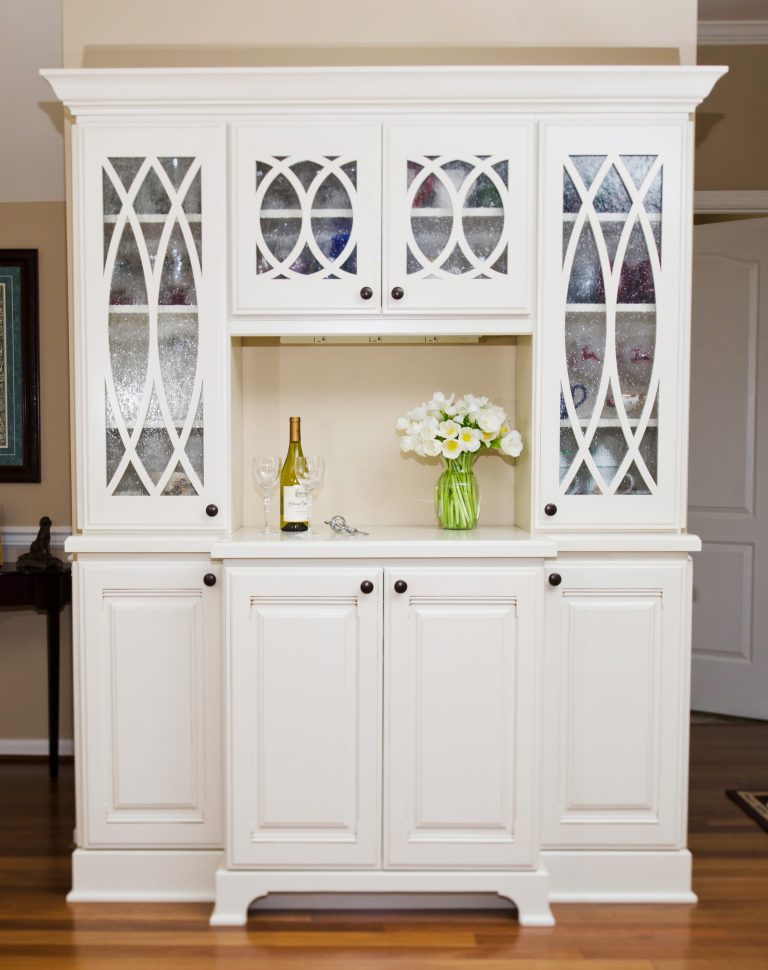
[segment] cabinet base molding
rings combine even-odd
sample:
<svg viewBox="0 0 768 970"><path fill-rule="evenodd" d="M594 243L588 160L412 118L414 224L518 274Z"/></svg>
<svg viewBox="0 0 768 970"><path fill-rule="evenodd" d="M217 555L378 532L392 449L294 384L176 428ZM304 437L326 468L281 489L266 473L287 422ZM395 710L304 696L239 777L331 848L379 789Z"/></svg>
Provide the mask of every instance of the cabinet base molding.
<svg viewBox="0 0 768 970"><path fill-rule="evenodd" d="M210 922L213 926L238 926L246 924L250 903L270 893L478 893L495 893L513 902L517 908L519 923L524 926L551 926L555 923L549 907L549 883L547 873L541 869L522 872L438 872L350 871L346 872L284 871L235 871L222 868L216 872L216 903Z"/></svg>
<svg viewBox="0 0 768 970"><path fill-rule="evenodd" d="M692 854L686 849L670 851L541 851L541 862L548 872L550 880L549 899L555 903L575 902L584 903L697 903L697 897L691 887Z"/></svg>
<svg viewBox="0 0 768 970"><path fill-rule="evenodd" d="M70 902L207 902L214 900L214 877L223 860L223 852L219 850L104 850L76 849L72 858L72 888L66 899Z"/></svg>

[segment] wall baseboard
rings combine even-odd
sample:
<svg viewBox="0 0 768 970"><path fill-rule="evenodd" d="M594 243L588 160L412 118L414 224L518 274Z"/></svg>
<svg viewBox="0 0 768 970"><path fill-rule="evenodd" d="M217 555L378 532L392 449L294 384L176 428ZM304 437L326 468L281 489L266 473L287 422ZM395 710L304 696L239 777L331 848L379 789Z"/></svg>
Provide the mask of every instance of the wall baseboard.
<svg viewBox="0 0 768 970"><path fill-rule="evenodd" d="M702 190L694 192L694 213L699 214L768 214L768 190Z"/></svg>
<svg viewBox="0 0 768 970"><path fill-rule="evenodd" d="M39 530L39 525L23 525L19 526L6 526L0 527L0 542L2 547L4 561L12 562L22 553L28 551ZM72 534L72 528L68 525L51 527L51 547L53 552L61 558L66 558L62 555L66 539Z"/></svg>
<svg viewBox="0 0 768 970"><path fill-rule="evenodd" d="M49 744L48 739L0 739L0 756L42 756L47 757ZM59 739L59 756L72 756L74 752L73 739Z"/></svg>

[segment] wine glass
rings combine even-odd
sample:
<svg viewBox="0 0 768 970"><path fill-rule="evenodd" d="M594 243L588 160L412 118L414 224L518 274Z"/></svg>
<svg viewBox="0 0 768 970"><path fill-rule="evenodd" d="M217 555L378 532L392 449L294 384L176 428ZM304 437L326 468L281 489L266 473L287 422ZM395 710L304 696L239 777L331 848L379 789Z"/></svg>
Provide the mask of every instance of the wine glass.
<svg viewBox="0 0 768 970"><path fill-rule="evenodd" d="M254 486L262 495L264 510L264 531L258 534L269 535L279 534L269 529L270 497L271 493L279 481L282 464L282 458L275 456L254 457L252 468Z"/></svg>
<svg viewBox="0 0 768 970"><path fill-rule="evenodd" d="M324 476L324 458L315 456L301 456L296 459L295 470L297 479L304 489L307 495L308 515L308 533L312 535L312 522L313 492L319 488Z"/></svg>

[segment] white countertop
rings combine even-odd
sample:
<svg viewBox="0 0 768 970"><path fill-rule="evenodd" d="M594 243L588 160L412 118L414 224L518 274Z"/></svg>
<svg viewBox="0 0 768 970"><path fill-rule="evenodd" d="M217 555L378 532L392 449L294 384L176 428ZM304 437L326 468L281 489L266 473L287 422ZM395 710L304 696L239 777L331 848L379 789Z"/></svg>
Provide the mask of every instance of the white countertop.
<svg viewBox="0 0 768 970"><path fill-rule="evenodd" d="M314 527L318 535L304 533L263 536L257 528L245 527L235 532L231 537L215 539L210 547L213 559L302 559L325 558L341 559L352 558L532 558L551 557L556 554L556 544L546 537L534 537L522 530L512 527L481 526L471 530L444 530L438 527L376 526L357 526L370 535L350 536L334 535L325 525Z"/></svg>

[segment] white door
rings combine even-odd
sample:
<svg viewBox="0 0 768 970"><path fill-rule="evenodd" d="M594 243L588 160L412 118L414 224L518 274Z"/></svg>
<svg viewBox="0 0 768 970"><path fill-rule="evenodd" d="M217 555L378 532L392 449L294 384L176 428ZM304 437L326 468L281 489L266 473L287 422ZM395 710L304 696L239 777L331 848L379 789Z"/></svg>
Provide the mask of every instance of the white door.
<svg viewBox="0 0 768 970"><path fill-rule="evenodd" d="M235 313L318 311L380 312L381 305L380 280L380 225L381 137L379 124L334 124L315 117L278 125L237 124L233 128L233 182L232 211L234 267L233 309Z"/></svg>
<svg viewBox="0 0 768 970"><path fill-rule="evenodd" d="M96 561L77 563L77 690L82 702L78 752L79 791L82 795L78 822L82 847L200 847L222 845L222 772L220 586L210 587L203 577L218 577L219 568L202 561L181 563L149 561L126 563Z"/></svg>
<svg viewBox="0 0 768 970"><path fill-rule="evenodd" d="M381 593L380 572L372 568L286 568L234 567L228 574L231 623L230 662L230 864L234 866L375 867L380 859L380 677Z"/></svg>
<svg viewBox="0 0 768 970"><path fill-rule="evenodd" d="M536 732L538 670L540 651L537 618L543 581L541 568L421 568L385 569L387 632L385 651L385 813L385 866L390 868L453 867L457 868L531 866L536 859L535 784L537 759Z"/></svg>
<svg viewBox="0 0 768 970"><path fill-rule="evenodd" d="M225 271L225 130L223 125L168 125L161 127L76 127L75 239L82 248L82 273L76 276L76 312L75 369L80 419L78 446L80 525L87 529L143 528L224 530L228 523L227 349Z"/></svg>
<svg viewBox="0 0 768 970"><path fill-rule="evenodd" d="M386 128L386 172L384 214L384 249L387 259L384 277L384 305L387 311L441 310L508 314L528 311L534 246L529 230L534 195L531 176L533 139L530 125L511 122L501 125L478 125L471 119L456 119L449 128L424 124L422 120L409 125L397 125Z"/></svg>
<svg viewBox="0 0 768 970"><path fill-rule="evenodd" d="M687 694L689 562L596 562L563 560L552 566L562 577L561 585L546 589L546 662L544 678L544 748L540 762L542 774L543 844L544 848L683 847L687 785Z"/></svg>
<svg viewBox="0 0 768 970"><path fill-rule="evenodd" d="M689 491L689 529L703 539L703 551L694 558L693 653L692 709L768 719L768 445L768 220L760 219L699 226L694 229L694 283L692 341L691 441Z"/></svg>
<svg viewBox="0 0 768 970"><path fill-rule="evenodd" d="M579 125L543 125L542 311L541 316L539 466L535 525L551 529L665 529L682 527L684 520L682 468L685 451L687 309L683 268L688 236L683 228L686 202L684 161L687 130L684 126Z"/></svg>

